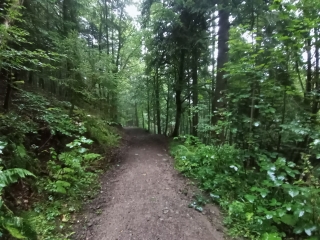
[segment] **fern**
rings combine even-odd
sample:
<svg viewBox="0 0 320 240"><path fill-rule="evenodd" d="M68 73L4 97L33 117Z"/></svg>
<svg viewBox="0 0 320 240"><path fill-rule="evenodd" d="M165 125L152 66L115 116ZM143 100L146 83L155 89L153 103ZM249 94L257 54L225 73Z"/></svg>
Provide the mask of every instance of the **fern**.
<svg viewBox="0 0 320 240"><path fill-rule="evenodd" d="M24 178L28 176L36 177L35 176L35 175L28 171L24 169L18 168L14 168L6 170L1 170L1 167L0 170L0 191L5 187L9 185L10 184L17 182L19 178Z"/></svg>
<svg viewBox="0 0 320 240"><path fill-rule="evenodd" d="M84 154L83 156L84 160L88 161L89 162L95 160L97 160L101 158L101 155L99 154L91 153L87 153L89 154Z"/></svg>
<svg viewBox="0 0 320 240"><path fill-rule="evenodd" d="M32 173L24 169L16 168L6 170L2 170L2 167L0 167L0 237L2 234L2 230L4 229L8 231L12 237L16 238L17 239L28 239L24 236L23 229L23 225L22 218L15 216L14 215L12 211L7 207L2 199L2 190L9 185L19 180L17 179L24 178L30 176L35 177Z"/></svg>

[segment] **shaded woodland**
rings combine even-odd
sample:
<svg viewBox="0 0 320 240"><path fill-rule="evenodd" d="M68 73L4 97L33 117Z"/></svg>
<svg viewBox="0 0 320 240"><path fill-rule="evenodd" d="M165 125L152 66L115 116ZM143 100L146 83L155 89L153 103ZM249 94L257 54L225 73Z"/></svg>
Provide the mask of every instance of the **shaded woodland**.
<svg viewBox="0 0 320 240"><path fill-rule="evenodd" d="M22 239L49 239L68 239L69 228L54 226L58 219L67 225L73 212L82 205L62 207L65 198L73 202L89 196L88 189L97 177L105 158L120 138L114 126L138 126L156 134L162 134L173 138L171 151L176 160L176 169L195 180L210 197L209 201L217 202L225 213L225 224L230 230L230 235L254 239L316 239L320 237L319 179L320 137L319 112L320 88L319 67L320 2L315 0L200 0L144 0L140 2L121 0L61 0L57 1L5 0L0 3L0 99L2 106L0 117L0 235ZM133 4L142 12L135 20L129 13L127 7Z"/></svg>

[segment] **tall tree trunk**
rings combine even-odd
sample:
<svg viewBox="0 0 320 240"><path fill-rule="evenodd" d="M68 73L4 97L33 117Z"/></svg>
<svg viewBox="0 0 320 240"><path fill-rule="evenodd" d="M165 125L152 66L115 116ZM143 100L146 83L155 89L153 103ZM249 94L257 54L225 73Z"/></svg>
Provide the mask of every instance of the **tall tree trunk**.
<svg viewBox="0 0 320 240"><path fill-rule="evenodd" d="M153 102L153 132L156 133L156 115L155 102Z"/></svg>
<svg viewBox="0 0 320 240"><path fill-rule="evenodd" d="M312 88L312 62L311 45L311 38L310 38L306 40L307 56L307 71L306 86L306 90L305 97L304 101L308 112L309 110L310 112L310 95Z"/></svg>
<svg viewBox="0 0 320 240"><path fill-rule="evenodd" d="M312 109L312 117L313 121L315 121L317 112L318 112L319 108L319 100L320 88L319 77L320 71L319 73L320 68L319 63L319 31L316 27L316 29L314 29L315 33L315 69L314 80L315 90L316 96L314 97Z"/></svg>
<svg viewBox="0 0 320 240"><path fill-rule="evenodd" d="M199 115L197 107L198 105L198 49L196 47L195 45L192 51L192 91L193 89L192 98L192 102L194 113L193 111L192 122L192 134L193 136L197 136L197 126L199 122Z"/></svg>
<svg viewBox="0 0 320 240"><path fill-rule="evenodd" d="M142 121L142 128L145 129L145 124L144 113L142 109L141 113Z"/></svg>
<svg viewBox="0 0 320 240"><path fill-rule="evenodd" d="M211 124L213 125L215 120L214 119L214 114L215 108L214 110L215 100L214 94L215 90L215 82L216 78L215 74L215 66L216 62L215 58L216 36L215 28L216 26L215 21L215 17L213 17L213 21L212 40L212 77L212 83L211 87L212 91L210 95L211 97L211 102L208 104L211 104L211 107L209 111L211 110Z"/></svg>
<svg viewBox="0 0 320 240"><path fill-rule="evenodd" d="M135 124L138 128L139 127L139 123L138 108L137 103L135 103Z"/></svg>
<svg viewBox="0 0 320 240"><path fill-rule="evenodd" d="M217 124L221 117L218 111L224 108L226 104L224 97L227 86L227 80L224 76L226 72L223 68L228 61L228 52L229 30L230 29L229 16L230 14L227 8L227 3L224 2L222 5L223 9L219 10L219 17L218 46L217 69L216 84L214 93L213 106L213 124ZM223 141L224 133L220 134L220 140Z"/></svg>
<svg viewBox="0 0 320 240"><path fill-rule="evenodd" d="M160 134L161 134L161 114L160 97L160 89L159 76L158 72L159 70L157 66L156 69L156 73L154 77L155 87L155 98L156 108L157 126L157 133Z"/></svg>
<svg viewBox="0 0 320 240"><path fill-rule="evenodd" d="M12 94L12 89L13 91L12 85L13 81L12 80L12 76L10 76L10 74L6 71L2 71L5 72L4 76L7 80L6 91L4 102L4 103L3 107L6 112L8 112L10 107L10 103Z"/></svg>
<svg viewBox="0 0 320 240"><path fill-rule="evenodd" d="M181 119L182 111L182 104L183 102L181 98L184 81L184 70L185 52L186 50L185 49L181 49L180 52L180 58L179 73L177 81L175 88L175 94L176 110L175 125L174 130L172 134L172 137L176 137L179 135L179 131Z"/></svg>
<svg viewBox="0 0 320 240"><path fill-rule="evenodd" d="M150 106L150 92L149 85L149 81L147 78L147 98L148 96L147 102L147 106L148 122L148 131L150 132L151 119Z"/></svg>
<svg viewBox="0 0 320 240"><path fill-rule="evenodd" d="M169 83L168 85L167 90L167 94L166 109L166 116L165 129L164 134L167 135L168 131L169 118L169 114L170 100L170 92Z"/></svg>
<svg viewBox="0 0 320 240"><path fill-rule="evenodd" d="M109 16L108 11L107 0L104 0L104 19L106 38L106 49L108 56L110 53L109 37L109 33L108 18L108 14Z"/></svg>

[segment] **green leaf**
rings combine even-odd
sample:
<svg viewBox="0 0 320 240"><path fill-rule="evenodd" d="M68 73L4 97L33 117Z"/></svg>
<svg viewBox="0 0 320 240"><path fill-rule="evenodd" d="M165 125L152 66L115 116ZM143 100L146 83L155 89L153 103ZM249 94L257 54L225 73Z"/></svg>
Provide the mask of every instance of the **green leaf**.
<svg viewBox="0 0 320 240"><path fill-rule="evenodd" d="M0 141L0 154L4 153L1 151L4 149L7 144L8 143L4 142Z"/></svg>
<svg viewBox="0 0 320 240"><path fill-rule="evenodd" d="M285 214L286 215L282 216L280 220L284 223L290 226L295 226L296 222L297 224L298 219L293 215Z"/></svg>
<svg viewBox="0 0 320 240"><path fill-rule="evenodd" d="M14 84L22 84L26 83L22 80L20 81L14 81Z"/></svg>
<svg viewBox="0 0 320 240"><path fill-rule="evenodd" d="M261 198L265 198L269 192L267 189L261 189L260 191L260 195L263 197Z"/></svg>
<svg viewBox="0 0 320 240"><path fill-rule="evenodd" d="M290 162L287 163L289 167L293 168L294 166L295 168L296 164L290 161Z"/></svg>
<svg viewBox="0 0 320 240"><path fill-rule="evenodd" d="M289 193L289 194L292 198L296 197L299 193L299 191L295 189L290 189L288 193Z"/></svg>
<svg viewBox="0 0 320 240"><path fill-rule="evenodd" d="M264 240L279 240L283 239L277 234L279 233L267 233L263 234L263 235L261 239Z"/></svg>
<svg viewBox="0 0 320 240"><path fill-rule="evenodd" d="M246 196L245 194L245 198L251 203L253 203L255 201L256 197L256 196L251 195L247 194Z"/></svg>
<svg viewBox="0 0 320 240"><path fill-rule="evenodd" d="M211 193L210 192L210 197L214 198L215 199L219 199L220 197L221 196Z"/></svg>
<svg viewBox="0 0 320 240"><path fill-rule="evenodd" d="M56 185L62 186L65 187L69 187L72 185L68 182L59 180L57 182L56 180Z"/></svg>
<svg viewBox="0 0 320 240"><path fill-rule="evenodd" d="M230 168L235 169L233 170L238 171L238 167L237 167L233 165L231 165Z"/></svg>
<svg viewBox="0 0 320 240"><path fill-rule="evenodd" d="M81 153L81 154L86 152L88 150L85 148L80 148L78 152Z"/></svg>
<svg viewBox="0 0 320 240"><path fill-rule="evenodd" d="M203 208L200 206L196 206L195 209L199 212L203 212Z"/></svg>
<svg viewBox="0 0 320 240"><path fill-rule="evenodd" d="M0 172L0 183L3 187L7 186L12 183L14 183L20 178L24 178L28 176L36 177L32 173L24 169L17 168L13 168L11 169L5 170L1 172L1 169Z"/></svg>
<svg viewBox="0 0 320 240"><path fill-rule="evenodd" d="M27 239L21 232L20 230L10 225L4 225L4 228L9 232L11 236L17 239Z"/></svg>
<svg viewBox="0 0 320 240"><path fill-rule="evenodd" d="M59 185L57 186L56 187L56 192L64 194L66 194L66 189L63 187Z"/></svg>
<svg viewBox="0 0 320 240"><path fill-rule="evenodd" d="M248 212L245 214L246 216L247 221L250 221L252 218L254 214L255 213L249 212Z"/></svg>
<svg viewBox="0 0 320 240"><path fill-rule="evenodd" d="M91 160L95 160L101 157L101 155L100 154L91 153L83 155L83 158L86 160L90 161Z"/></svg>
<svg viewBox="0 0 320 240"><path fill-rule="evenodd" d="M311 236L313 231L315 231L317 229L316 226L312 226L312 227L304 229L305 233L309 236Z"/></svg>
<svg viewBox="0 0 320 240"><path fill-rule="evenodd" d="M268 219L272 219L273 217L273 215L271 214L267 214L266 217Z"/></svg>
<svg viewBox="0 0 320 240"><path fill-rule="evenodd" d="M25 147L23 145L19 145L19 147L18 145L16 149L17 151L17 152L21 158L25 158L27 155Z"/></svg>
<svg viewBox="0 0 320 240"><path fill-rule="evenodd" d="M66 194L67 188L68 188L72 185L68 182L59 180L55 182L56 192L64 194Z"/></svg>
<svg viewBox="0 0 320 240"><path fill-rule="evenodd" d="M305 210L303 209L297 209L294 211L294 215L300 218L303 217L304 213L305 215Z"/></svg>
<svg viewBox="0 0 320 240"><path fill-rule="evenodd" d="M92 144L94 142L90 139L88 139L83 136L80 138L80 141L83 143L89 144Z"/></svg>
<svg viewBox="0 0 320 240"><path fill-rule="evenodd" d="M287 212L281 209L278 209L277 212L279 217L283 217L286 213Z"/></svg>

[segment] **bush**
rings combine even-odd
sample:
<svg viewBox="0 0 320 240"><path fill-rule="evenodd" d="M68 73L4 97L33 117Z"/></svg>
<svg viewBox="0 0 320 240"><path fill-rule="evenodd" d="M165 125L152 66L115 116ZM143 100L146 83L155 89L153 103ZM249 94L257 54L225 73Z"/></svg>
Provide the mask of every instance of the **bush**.
<svg viewBox="0 0 320 240"><path fill-rule="evenodd" d="M102 171L95 168L102 159L101 155L93 152L91 146L95 140L97 146L103 145L103 149L117 144L118 137L99 117L83 115L72 117L68 116L67 111L43 97L32 93L21 91L15 99L14 104L14 110L9 113L0 115L0 173L0 238L9 236L19 239L46 239L55 240L68 239L70 232L69 226L72 221L72 216L81 206L84 200L92 197L99 187L98 180L98 173ZM12 183L19 182L23 189L12 189ZM14 199L23 199L27 204L15 203ZM28 176L36 177L27 181L22 179ZM87 138L92 136L93 140Z"/></svg>
<svg viewBox="0 0 320 240"><path fill-rule="evenodd" d="M186 136L184 144L172 146L172 153L175 158L175 167L186 175L199 181L200 187L208 192L213 200L218 202L226 213L225 222L230 230L230 234L255 239L279 239L297 236L303 239L317 239L320 235L320 201L319 197L320 189L319 180L314 176L312 167L306 156L303 169L298 168L293 162L281 157L275 157L270 153L250 153L251 157L255 156L256 167L250 169L246 168L245 157L249 154L230 145L216 146L207 146Z"/></svg>

